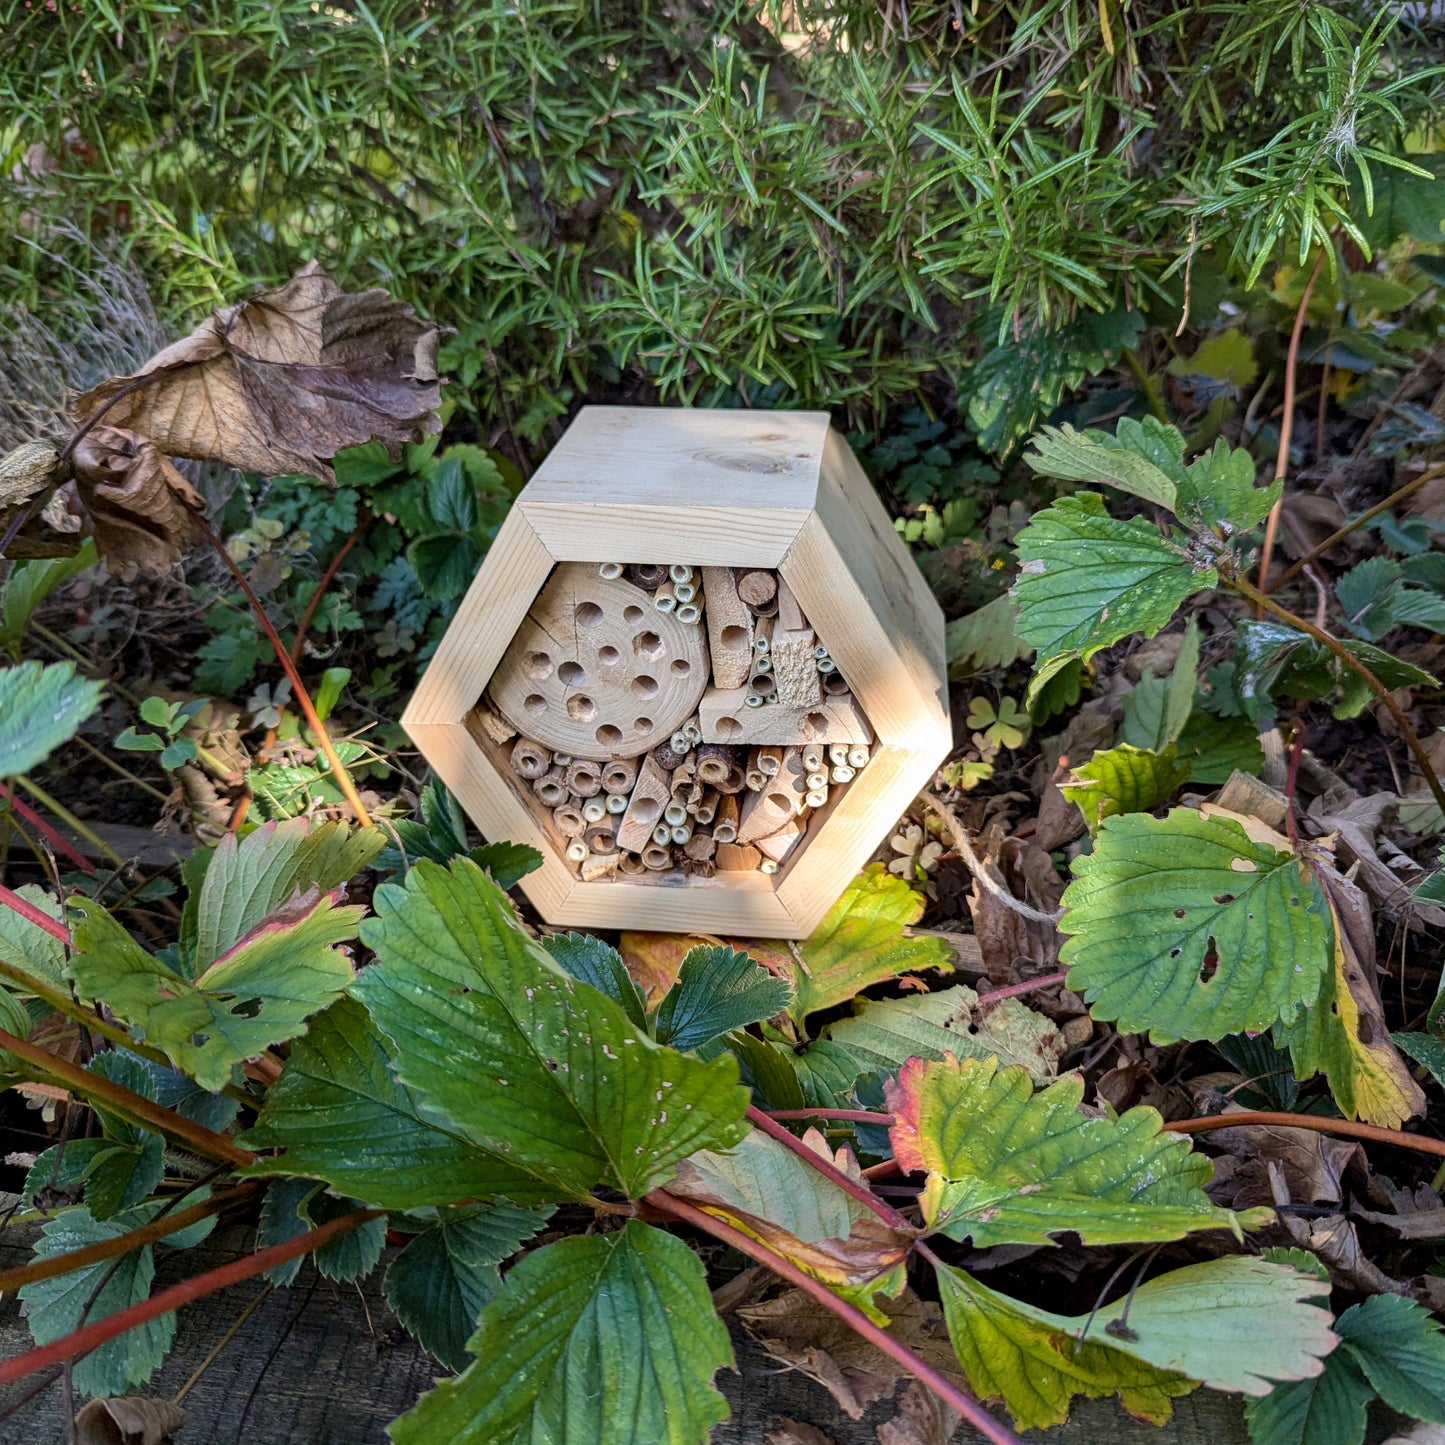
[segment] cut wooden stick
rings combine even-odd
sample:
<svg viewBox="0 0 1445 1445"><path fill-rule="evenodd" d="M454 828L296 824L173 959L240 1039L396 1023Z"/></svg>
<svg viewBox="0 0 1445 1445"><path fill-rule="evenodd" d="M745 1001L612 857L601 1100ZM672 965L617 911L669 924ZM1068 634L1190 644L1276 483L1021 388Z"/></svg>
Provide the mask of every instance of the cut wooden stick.
<svg viewBox="0 0 1445 1445"><path fill-rule="evenodd" d="M618 845L624 851L638 853L647 845L670 799L671 787L669 774L660 767L654 755L650 754L642 759L628 808L616 833Z"/></svg>
<svg viewBox="0 0 1445 1445"><path fill-rule="evenodd" d="M743 686L749 673L752 657L753 615L740 598L730 569L723 567L704 567L702 573L704 590L708 599L706 616L713 681L719 687L734 688Z"/></svg>

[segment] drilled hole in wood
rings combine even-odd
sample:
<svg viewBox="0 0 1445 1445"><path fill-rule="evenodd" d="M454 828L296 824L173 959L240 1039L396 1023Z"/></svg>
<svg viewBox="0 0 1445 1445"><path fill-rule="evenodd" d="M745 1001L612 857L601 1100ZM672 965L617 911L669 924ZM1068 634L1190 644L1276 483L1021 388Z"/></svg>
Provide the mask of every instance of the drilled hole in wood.
<svg viewBox="0 0 1445 1445"><path fill-rule="evenodd" d="M597 715L597 705L592 699L584 695L578 694L567 700L566 709L570 717L579 722L588 722Z"/></svg>
<svg viewBox="0 0 1445 1445"><path fill-rule="evenodd" d="M620 729L610 724L605 724L596 730L597 741L605 747L615 747L621 744L623 740L623 735Z"/></svg>
<svg viewBox="0 0 1445 1445"><path fill-rule="evenodd" d="M685 677L691 672L691 663L686 659L680 659L673 660L670 666L670 670L673 675L680 678Z"/></svg>
<svg viewBox="0 0 1445 1445"><path fill-rule="evenodd" d="M622 610L623 621L630 625L635 625L643 620L646 614L643 608L635 605L628 605Z"/></svg>
<svg viewBox="0 0 1445 1445"><path fill-rule="evenodd" d="M664 655L665 648L662 639L657 633L650 631L644 631L637 634L633 639L633 649L636 655L646 661L657 661Z"/></svg>
<svg viewBox="0 0 1445 1445"><path fill-rule="evenodd" d="M523 662L522 671L530 679L538 682L545 681L552 673L554 664L550 655L543 651L536 651L529 654Z"/></svg>
<svg viewBox="0 0 1445 1445"><path fill-rule="evenodd" d="M652 825L658 820L662 812L663 804L661 800L649 797L642 797L634 800L631 806L638 820L643 824Z"/></svg>
<svg viewBox="0 0 1445 1445"><path fill-rule="evenodd" d="M621 652L615 647L609 645L601 647L598 651L598 659L604 666L611 666L617 664L621 658Z"/></svg>
<svg viewBox="0 0 1445 1445"><path fill-rule="evenodd" d="M634 720L633 726L636 731L643 733L650 732L654 726L653 719L646 717L639 717Z"/></svg>
<svg viewBox="0 0 1445 1445"><path fill-rule="evenodd" d="M827 728L828 722L825 713L811 712L806 715L805 724L811 729L820 731Z"/></svg>
<svg viewBox="0 0 1445 1445"><path fill-rule="evenodd" d="M604 619L603 609L597 604L592 602L583 602L575 608L575 620L580 627L591 628L601 625Z"/></svg>
<svg viewBox="0 0 1445 1445"><path fill-rule="evenodd" d="M643 699L655 697L659 691L659 685L656 679L645 674L636 677L631 685L631 691L636 696Z"/></svg>
<svg viewBox="0 0 1445 1445"><path fill-rule="evenodd" d="M530 712L539 712L546 709L547 705L546 698L539 694L530 694L524 700L523 706Z"/></svg>
<svg viewBox="0 0 1445 1445"><path fill-rule="evenodd" d="M584 669L580 664L574 661L569 661L561 664L558 669L558 676L563 683L570 687L579 686L585 682L586 676Z"/></svg>
<svg viewBox="0 0 1445 1445"><path fill-rule="evenodd" d="M723 645L728 648L745 647L749 645L749 633L746 627L731 625L722 628L720 638Z"/></svg>
<svg viewBox="0 0 1445 1445"><path fill-rule="evenodd" d="M735 719L724 716L717 719L715 726L719 737L725 740L738 736L742 731L742 725Z"/></svg>

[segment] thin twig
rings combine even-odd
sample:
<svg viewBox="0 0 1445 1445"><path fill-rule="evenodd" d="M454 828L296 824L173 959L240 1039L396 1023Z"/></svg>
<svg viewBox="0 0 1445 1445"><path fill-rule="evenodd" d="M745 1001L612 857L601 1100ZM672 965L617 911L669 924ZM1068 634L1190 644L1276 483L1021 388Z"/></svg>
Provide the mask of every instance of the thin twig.
<svg viewBox="0 0 1445 1445"><path fill-rule="evenodd" d="M351 807L358 823L369 828L371 820L349 773L342 762L302 680L297 666L246 578L230 555L221 539L208 524L200 519L200 525L207 539L240 586L292 685L293 695L331 768L335 781Z"/></svg>
<svg viewBox="0 0 1445 1445"><path fill-rule="evenodd" d="M1036 909L1017 898L987 872L986 867L974 851L965 828L960 819L932 793L924 792L919 795L919 801L939 815L948 831L955 850L983 889L1011 910L1030 921L1055 926L1063 916L1063 909L1050 913Z"/></svg>
<svg viewBox="0 0 1445 1445"><path fill-rule="evenodd" d="M238 1145L230 1137L215 1132L100 1075L91 1073L77 1065L8 1032L0 1029L0 1048L13 1054L82 1097L97 1099L115 1112L140 1122L147 1128L172 1137L204 1156L240 1166L254 1162L257 1156Z"/></svg>
<svg viewBox="0 0 1445 1445"><path fill-rule="evenodd" d="M1382 501L1345 524L1287 569L1272 586L1263 584L1261 589L1267 593L1278 590L1331 550L1346 538L1382 513L1391 509L1421 489L1429 482L1445 475L1445 464L1426 470L1419 476L1394 491Z"/></svg>
<svg viewBox="0 0 1445 1445"><path fill-rule="evenodd" d="M179 1406L181 1402L223 1350L228 1345L250 1317L269 1295L274 1287L268 1282L244 1309L171 1399L170 1404Z"/></svg>
<svg viewBox="0 0 1445 1445"><path fill-rule="evenodd" d="M1390 692L1372 671L1334 637L1285 608L1236 575L1227 579L1228 584L1248 600L1253 601L1261 613L1268 612L1317 641L1341 662L1355 672L1390 713L1400 734L1410 749L1425 781L1441 810L1445 813L1445 792L1416 730Z"/></svg>
<svg viewBox="0 0 1445 1445"><path fill-rule="evenodd" d="M59 1362L77 1359L119 1335L188 1304L314 1250L331 1240L382 1216L384 1211L360 1208L294 1238L185 1281L45 1345L0 1364L0 1385L8 1384Z"/></svg>
<svg viewBox="0 0 1445 1445"><path fill-rule="evenodd" d="M774 1120L800 1120L818 1118L835 1121L882 1125L891 1125L893 1118L891 1114L875 1111L826 1108L767 1110L765 1115Z"/></svg>
<svg viewBox="0 0 1445 1445"><path fill-rule="evenodd" d="M299 665L306 636L319 604L335 577L341 563L357 543L365 528L367 521L363 520L351 533L329 564L312 594L299 622L290 652L292 662Z"/></svg>
<svg viewBox="0 0 1445 1445"><path fill-rule="evenodd" d="M1317 260L1303 291L1296 315L1286 358L1284 400L1274 480L1282 484L1288 473L1289 451L1293 430L1298 353L1309 301L1324 260L1323 252ZM1259 565L1259 576L1263 587L1268 590L1268 578L1283 501L1282 492L1269 513ZM1257 615L1264 616L1261 609Z"/></svg>
<svg viewBox="0 0 1445 1445"><path fill-rule="evenodd" d="M1022 995L1065 982L1067 978L1067 969L977 995L976 1003L980 1005Z"/></svg>
<svg viewBox="0 0 1445 1445"><path fill-rule="evenodd" d="M1247 1125L1269 1125L1298 1128L1393 1145L1445 1158L1445 1141L1354 1121L1275 1111L1242 1111L1226 1114L1164 1123L1162 1127L1165 1132L1193 1134Z"/></svg>
<svg viewBox="0 0 1445 1445"><path fill-rule="evenodd" d="M964 1418L979 1433L996 1445L1022 1445L1014 1434L946 1376L911 1351L895 1337L776 1251L681 1199L660 1190L645 1196L644 1202L732 1246L802 1290L863 1338L894 1360Z"/></svg>
<svg viewBox="0 0 1445 1445"><path fill-rule="evenodd" d="M93 875L97 871L94 864L48 822L5 784L0 781L0 797L22 818L36 828L54 850L60 853L83 872Z"/></svg>

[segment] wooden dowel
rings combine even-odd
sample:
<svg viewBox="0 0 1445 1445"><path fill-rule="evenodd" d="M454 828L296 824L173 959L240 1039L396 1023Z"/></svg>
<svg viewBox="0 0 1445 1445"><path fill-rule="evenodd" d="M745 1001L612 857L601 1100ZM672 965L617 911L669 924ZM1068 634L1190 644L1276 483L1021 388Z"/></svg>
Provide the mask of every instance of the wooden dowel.
<svg viewBox="0 0 1445 1445"><path fill-rule="evenodd" d="M736 587L739 597L751 608L755 609L760 606L775 603L778 587L776 575L770 571L752 570L743 573L737 579Z"/></svg>

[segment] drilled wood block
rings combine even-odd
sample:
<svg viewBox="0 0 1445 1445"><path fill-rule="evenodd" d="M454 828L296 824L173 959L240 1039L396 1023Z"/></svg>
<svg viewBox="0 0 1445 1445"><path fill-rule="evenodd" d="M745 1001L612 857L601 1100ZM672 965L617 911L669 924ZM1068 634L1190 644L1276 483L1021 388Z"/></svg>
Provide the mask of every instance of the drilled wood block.
<svg viewBox="0 0 1445 1445"><path fill-rule="evenodd" d="M821 413L585 408L517 499L402 719L417 745L489 839L533 843L545 861L520 884L551 924L797 937L809 933L950 748L942 615L860 467ZM827 695L812 652L824 646L849 693ZM747 707L747 683L761 681L779 701ZM827 758L830 743L860 750L864 767ZM567 833L588 855L566 859ZM804 745L819 752L818 767L803 766ZM807 793L827 802L809 814Z"/></svg>

